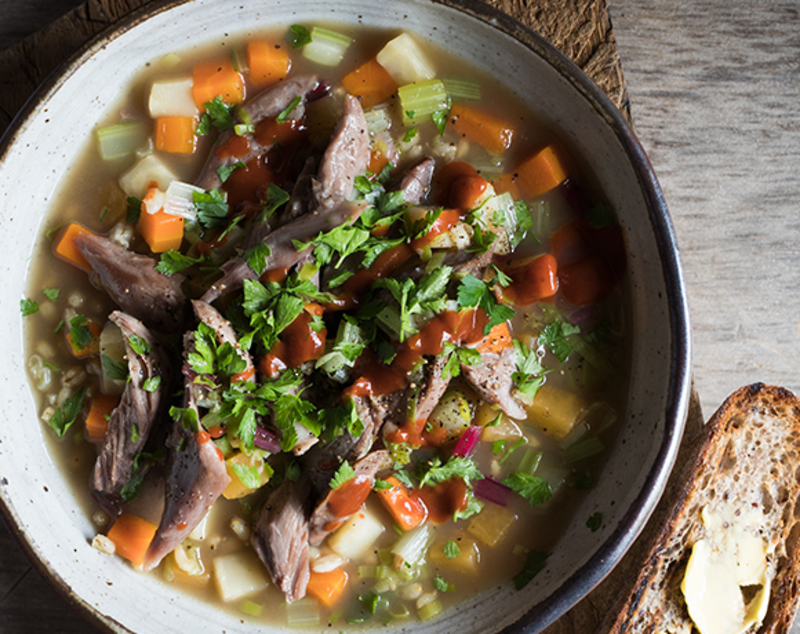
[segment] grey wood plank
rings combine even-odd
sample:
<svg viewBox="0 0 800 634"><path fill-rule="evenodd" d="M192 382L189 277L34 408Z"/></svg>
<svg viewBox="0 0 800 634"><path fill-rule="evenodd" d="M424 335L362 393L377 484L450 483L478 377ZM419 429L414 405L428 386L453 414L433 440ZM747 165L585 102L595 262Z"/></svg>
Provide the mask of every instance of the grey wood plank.
<svg viewBox="0 0 800 634"><path fill-rule="evenodd" d="M0 0L0 50L6 49L39 29L55 20L75 7L82 4L83 0L29 0L25 1L13 0Z"/></svg>

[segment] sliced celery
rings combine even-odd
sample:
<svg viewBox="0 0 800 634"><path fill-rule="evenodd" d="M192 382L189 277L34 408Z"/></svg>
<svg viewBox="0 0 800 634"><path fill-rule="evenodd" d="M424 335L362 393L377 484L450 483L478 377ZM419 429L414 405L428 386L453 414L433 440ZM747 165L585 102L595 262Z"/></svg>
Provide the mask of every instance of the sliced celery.
<svg viewBox="0 0 800 634"><path fill-rule="evenodd" d="M249 600L245 600L240 606L241 611L251 616L256 617L261 615L263 611L263 605L254 602Z"/></svg>
<svg viewBox="0 0 800 634"><path fill-rule="evenodd" d="M478 102L481 98L481 89L479 84L474 81L451 78L444 78L443 82L452 102Z"/></svg>
<svg viewBox="0 0 800 634"><path fill-rule="evenodd" d="M533 475L537 469L542 458L542 452L534 447L527 446L523 448L519 455L516 471Z"/></svg>
<svg viewBox="0 0 800 634"><path fill-rule="evenodd" d="M441 613L443 609L442 603L438 600L433 600L428 603L418 610L418 615L421 621L426 621L435 617Z"/></svg>
<svg viewBox="0 0 800 634"><path fill-rule="evenodd" d="M328 29L314 26L311 31L311 42L303 47L303 54L307 59L326 66L337 66L342 60L346 51L352 42L352 38Z"/></svg>
<svg viewBox="0 0 800 634"><path fill-rule="evenodd" d="M312 598L306 598L286 604L286 610L287 624L292 628L314 627L319 625L321 621L319 605Z"/></svg>
<svg viewBox="0 0 800 634"><path fill-rule="evenodd" d="M423 524L401 536L391 549L391 553L401 562L401 566L396 566L399 570L404 571L404 568L412 567L421 562L429 547L433 536L431 526L427 524Z"/></svg>
<svg viewBox="0 0 800 634"><path fill-rule="evenodd" d="M399 85L432 78L436 75L433 66L412 36L407 33L403 33L387 43L377 55L377 61L392 77Z"/></svg>
<svg viewBox="0 0 800 634"><path fill-rule="evenodd" d="M403 115L403 122L405 126L415 125L433 113L449 110L450 100L446 89L442 81L437 79L431 79L403 85L397 89Z"/></svg>
<svg viewBox="0 0 800 634"><path fill-rule="evenodd" d="M528 203L529 209L533 223L531 229L532 232L540 242L545 240L550 235L550 204L546 201L539 200Z"/></svg>
<svg viewBox="0 0 800 634"><path fill-rule="evenodd" d="M98 151L102 159L108 161L123 158L131 155L146 142L148 134L147 126L142 122L138 121L111 125L96 130L96 136L98 147Z"/></svg>
<svg viewBox="0 0 800 634"><path fill-rule="evenodd" d="M496 180L503 176L504 172L504 163L501 155L488 153L477 157L471 162L480 175L489 181ZM513 206L513 197L509 203ZM505 193L511 198L509 194Z"/></svg>
<svg viewBox="0 0 800 634"><path fill-rule="evenodd" d="M571 464L582 461L600 454L605 451L605 446L598 436L589 432L582 438L567 448L563 452L563 459L566 464Z"/></svg>
<svg viewBox="0 0 800 634"><path fill-rule="evenodd" d="M590 364L607 377L613 376L616 372L616 369L602 353L597 346L586 342L584 338L577 334L566 336L567 341L573 349L585 359Z"/></svg>
<svg viewBox="0 0 800 634"><path fill-rule="evenodd" d="M367 122L368 131L372 134L377 134L389 130L391 127L391 117L386 106L373 108L365 111L365 118Z"/></svg>

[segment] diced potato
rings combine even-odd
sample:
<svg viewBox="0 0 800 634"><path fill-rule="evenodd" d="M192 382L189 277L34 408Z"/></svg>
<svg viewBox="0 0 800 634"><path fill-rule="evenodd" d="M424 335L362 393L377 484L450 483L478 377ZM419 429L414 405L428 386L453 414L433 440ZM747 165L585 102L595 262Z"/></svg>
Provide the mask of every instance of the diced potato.
<svg viewBox="0 0 800 634"><path fill-rule="evenodd" d="M504 415L502 415L498 423L491 426L484 426L481 436L481 440L487 442L493 442L499 440L513 441L512 443L523 437L523 433L515 421ZM477 419L489 419L482 424L485 425L497 418L499 412L490 408L487 403L482 403L479 407L476 416L476 424L480 424ZM486 417L484 411L489 411L490 415Z"/></svg>
<svg viewBox="0 0 800 634"><path fill-rule="evenodd" d="M377 56L377 61L392 77L399 86L414 82L433 78L435 74L433 67L412 36L407 33L403 33L387 43Z"/></svg>
<svg viewBox="0 0 800 634"><path fill-rule="evenodd" d="M192 89L193 81L191 77L175 78L155 81L151 87L148 103L149 114L153 119L164 116L181 116L192 117L199 114L192 95Z"/></svg>
<svg viewBox="0 0 800 634"><path fill-rule="evenodd" d="M490 547L497 545L504 537L513 523L518 519L518 516L507 508L491 505L491 508L484 508L484 510L472 519L467 528L468 532Z"/></svg>
<svg viewBox="0 0 800 634"><path fill-rule="evenodd" d="M177 179L176 175L159 159L153 154L148 154L120 176L119 181L120 186L127 196L133 196L142 199L151 185L154 181L161 190L166 191L172 181Z"/></svg>
<svg viewBox="0 0 800 634"><path fill-rule="evenodd" d="M255 451L248 456L242 452L237 452L230 458L225 461L225 466L231 481L226 488L222 495L227 499L238 499L251 493L268 482L270 478L270 470L265 467L265 463L262 455L259 451ZM234 465L239 465L251 468L255 468L259 474L259 485L255 488L249 488L242 482L234 469Z"/></svg>
<svg viewBox="0 0 800 634"><path fill-rule="evenodd" d="M461 391L454 389L449 389L441 398L428 418L428 426L432 435L437 435L441 430L445 430L447 435L447 441L460 437L470 424L472 416L469 403Z"/></svg>
<svg viewBox="0 0 800 634"><path fill-rule="evenodd" d="M536 393L532 406L528 407L529 418L528 422L539 428L557 441L563 440L570 432L575 424L580 418L587 406L586 402L576 394L553 387L546 383Z"/></svg>
<svg viewBox="0 0 800 634"><path fill-rule="evenodd" d="M444 553L444 548L445 542L436 542L429 551L428 558L431 564L438 566L445 566L450 567L462 573L473 574L477 573L480 560L480 551L478 545L475 540L470 537L465 536L455 541L460 551L459 555L449 559Z"/></svg>
<svg viewBox="0 0 800 634"><path fill-rule="evenodd" d="M349 559L360 559L364 557L384 531L384 526L368 507L364 506L361 510L354 515L328 538L328 546L336 553L342 557Z"/></svg>
<svg viewBox="0 0 800 634"><path fill-rule="evenodd" d="M263 564L250 552L246 550L215 558L213 563L214 577L221 599L225 602L231 602L253 594L266 588L269 582Z"/></svg>
<svg viewBox="0 0 800 634"><path fill-rule="evenodd" d="M460 221L454 225L448 230L434 237L430 243L430 247L436 249L450 249L463 250L470 246L472 241L473 230L467 223Z"/></svg>

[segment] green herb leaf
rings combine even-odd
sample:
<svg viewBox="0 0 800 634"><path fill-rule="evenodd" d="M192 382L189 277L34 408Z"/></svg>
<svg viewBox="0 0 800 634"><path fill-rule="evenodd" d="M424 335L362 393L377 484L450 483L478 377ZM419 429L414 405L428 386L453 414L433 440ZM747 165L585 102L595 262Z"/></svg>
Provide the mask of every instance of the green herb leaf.
<svg viewBox="0 0 800 634"><path fill-rule="evenodd" d="M149 393L153 393L157 391L161 384L161 376L156 376L152 377L145 379L142 385L142 388Z"/></svg>
<svg viewBox="0 0 800 634"><path fill-rule="evenodd" d="M152 352L152 347L145 339L138 335L133 334L128 337L128 343L133 351L140 356L144 356Z"/></svg>
<svg viewBox="0 0 800 634"><path fill-rule="evenodd" d="M20 299L20 308L22 316L25 317L38 312L39 308L39 304L35 301L27 298Z"/></svg>
<svg viewBox="0 0 800 634"><path fill-rule="evenodd" d="M518 354L516 361L517 370L512 373L512 379L515 383L520 391L529 399L533 399L544 381L544 374L548 373L540 364L536 350L526 349L522 343L515 339L514 344Z"/></svg>
<svg viewBox="0 0 800 634"><path fill-rule="evenodd" d="M555 355L563 363L574 350L566 338L571 335L580 333L580 327L559 320L557 320L546 326L538 338L539 344L546 345Z"/></svg>
<svg viewBox="0 0 800 634"><path fill-rule="evenodd" d="M529 501L531 506L543 503L552 498L552 493L548 482L543 478L531 475L527 473L517 472L503 479L502 483L510 488Z"/></svg>
<svg viewBox="0 0 800 634"><path fill-rule="evenodd" d="M70 328L69 335L71 346L75 351L82 351L87 349L93 340L91 333L88 326L88 320L82 315L78 314L69 320Z"/></svg>
<svg viewBox="0 0 800 634"><path fill-rule="evenodd" d="M196 258L192 258L177 251L173 250L167 250L161 254L159 261L155 268L155 270L165 275L170 276L193 265L198 264L204 260L203 256Z"/></svg>
<svg viewBox="0 0 800 634"><path fill-rule="evenodd" d="M247 262L249 267L259 276L267 269L267 265L268 259L271 254L271 248L266 244L262 243L258 243L244 252L243 259Z"/></svg>
<svg viewBox="0 0 800 634"><path fill-rule="evenodd" d="M264 204L263 212L266 218L270 217L275 211L290 200L290 194L278 186L273 183L269 183L267 190L267 198Z"/></svg>
<svg viewBox="0 0 800 634"><path fill-rule="evenodd" d="M343 461L339 468L329 483L331 489L335 490L351 479L355 478L356 473L352 466L347 461Z"/></svg>
<svg viewBox="0 0 800 634"><path fill-rule="evenodd" d="M512 308L498 302L489 285L470 274L462 278L457 294L459 308L469 308L478 307L483 309L489 317L489 321L486 326L484 331L487 335L494 326L513 318L515 312Z"/></svg>
<svg viewBox="0 0 800 634"><path fill-rule="evenodd" d="M290 25L290 31L291 35L289 37L292 48L295 49L300 48L312 42L311 35L309 29L302 25Z"/></svg>
<svg viewBox="0 0 800 634"><path fill-rule="evenodd" d="M217 189L213 189L208 192L193 191L193 201L198 212L197 217L200 224L206 228L221 227L226 225L229 212L226 193Z"/></svg>
<svg viewBox="0 0 800 634"><path fill-rule="evenodd" d="M411 127L407 129L407 130L401 142L407 143L409 142L418 135L418 131L416 127Z"/></svg>
<svg viewBox="0 0 800 634"><path fill-rule="evenodd" d="M599 530L602 525L602 515L600 512L596 512L587 519L586 526L593 532Z"/></svg>
<svg viewBox="0 0 800 634"><path fill-rule="evenodd" d="M86 391L86 387L82 387L74 394L65 400L64 404L60 407L56 409L55 413L49 418L48 422L59 438L63 438L65 434L75 421L82 410Z"/></svg>
<svg viewBox="0 0 800 634"><path fill-rule="evenodd" d="M524 201L516 201L513 208L515 215L515 225L513 233L509 237L512 250L514 250L524 239L528 231L533 226L533 221L531 217L530 211L527 205Z"/></svg>
<svg viewBox="0 0 800 634"><path fill-rule="evenodd" d="M277 115L275 121L280 124L286 122L289 116L302 101L302 96L295 96L286 108Z"/></svg>
<svg viewBox="0 0 800 634"><path fill-rule="evenodd" d="M461 477L469 487L471 480L480 480L484 477L476 465L470 458L462 456L451 456L444 465L438 457L434 458L430 465L420 479L420 487L426 485L434 486L437 484L455 477Z"/></svg>
<svg viewBox="0 0 800 634"><path fill-rule="evenodd" d="M540 572L544 569L549 554L540 551L532 550L528 554L524 565L521 571L513 577L514 586L518 591L524 588Z"/></svg>
<svg viewBox="0 0 800 634"><path fill-rule="evenodd" d="M126 222L129 224L134 224L138 221L140 216L142 203L141 200L133 196L128 196L126 199Z"/></svg>
<svg viewBox="0 0 800 634"><path fill-rule="evenodd" d="M243 464L232 464L232 469L244 487L248 489L254 489L259 488L261 484L259 471L256 467Z"/></svg>
<svg viewBox="0 0 800 634"><path fill-rule="evenodd" d="M219 130L223 131L234 127L235 123L232 111L232 107L225 103L220 96L216 96L213 100L204 103L205 112L201 120L207 118L208 122Z"/></svg>
<svg viewBox="0 0 800 634"><path fill-rule="evenodd" d="M241 161L238 161L230 165L224 165L224 164L217 168L217 173L222 183L224 183L229 179L231 175L235 170L243 168L246 169L247 167L245 163Z"/></svg>
<svg viewBox="0 0 800 634"><path fill-rule="evenodd" d="M444 136L445 131L449 116L449 110L441 110L431 114L431 118L438 131L440 136Z"/></svg>
<svg viewBox="0 0 800 634"><path fill-rule="evenodd" d="M126 381L128 377L129 372L127 364L123 362L118 362L106 355L101 355L101 363L106 376L113 381Z"/></svg>
<svg viewBox="0 0 800 634"><path fill-rule="evenodd" d="M442 551L446 558L451 559L458 557L462 553L456 541L452 540L448 540L443 547Z"/></svg>
<svg viewBox="0 0 800 634"><path fill-rule="evenodd" d="M450 583L445 580L438 574L436 574L433 579L433 583L436 589L444 593L455 589L455 585Z"/></svg>
<svg viewBox="0 0 800 634"><path fill-rule="evenodd" d="M46 298L52 302L55 302L58 297L60 293L60 289L56 288L46 288L42 291Z"/></svg>

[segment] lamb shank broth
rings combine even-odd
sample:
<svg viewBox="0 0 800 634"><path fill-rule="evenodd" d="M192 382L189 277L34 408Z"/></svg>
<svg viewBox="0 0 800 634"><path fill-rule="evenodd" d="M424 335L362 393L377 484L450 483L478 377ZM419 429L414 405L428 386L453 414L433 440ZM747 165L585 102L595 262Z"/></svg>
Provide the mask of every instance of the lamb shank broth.
<svg viewBox="0 0 800 634"><path fill-rule="evenodd" d="M94 132L97 137L47 225L47 252L40 253L28 298L22 304L28 327L31 377L56 454L82 488L97 529L94 546L237 611L298 625L423 620L496 583L520 589L538 572L613 440L626 372L621 281L625 266L622 234L614 216L585 183L552 131L493 80L409 34L298 25L190 56L173 55L150 64L125 103ZM595 531L603 523L600 513L579 520Z"/></svg>

